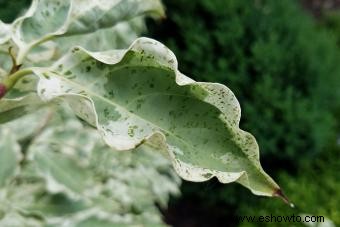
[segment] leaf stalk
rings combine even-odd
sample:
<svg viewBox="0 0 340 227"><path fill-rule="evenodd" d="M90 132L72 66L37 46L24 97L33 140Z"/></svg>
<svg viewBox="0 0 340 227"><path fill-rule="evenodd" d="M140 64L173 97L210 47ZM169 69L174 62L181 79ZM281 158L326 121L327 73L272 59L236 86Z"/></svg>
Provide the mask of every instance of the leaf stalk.
<svg viewBox="0 0 340 227"><path fill-rule="evenodd" d="M16 73L11 74L7 77L5 79L3 82L0 82L0 99L5 96L6 93L13 88L16 83L22 78L27 75L29 75L33 73L32 69L28 68L27 69L23 69L15 72Z"/></svg>

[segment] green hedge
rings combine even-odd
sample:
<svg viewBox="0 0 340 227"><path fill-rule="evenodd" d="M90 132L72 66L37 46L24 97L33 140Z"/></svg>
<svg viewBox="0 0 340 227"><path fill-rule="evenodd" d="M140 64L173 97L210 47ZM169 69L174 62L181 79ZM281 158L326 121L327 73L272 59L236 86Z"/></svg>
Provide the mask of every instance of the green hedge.
<svg viewBox="0 0 340 227"><path fill-rule="evenodd" d="M314 25L314 21L293 1L287 0L283 1L271 0L254 1L244 0L216 0L212 1L200 0L193 1L181 0L163 0L168 9L168 18L161 24L157 24L151 28L152 36L162 41L172 49L179 59L180 69L185 73L201 81L211 81L224 83L234 91L242 106L242 113L241 127L253 133L259 141L264 166L273 169L294 169L296 160L314 156L328 143L329 137L333 135L334 118L330 112L339 102L340 58L336 42L328 33L318 30Z"/></svg>

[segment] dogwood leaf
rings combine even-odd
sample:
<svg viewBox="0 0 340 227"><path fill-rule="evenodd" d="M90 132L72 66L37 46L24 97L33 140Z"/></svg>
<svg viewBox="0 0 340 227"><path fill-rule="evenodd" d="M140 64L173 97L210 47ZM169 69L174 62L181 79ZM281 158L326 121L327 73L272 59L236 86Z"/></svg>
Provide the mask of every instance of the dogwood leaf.
<svg viewBox="0 0 340 227"><path fill-rule="evenodd" d="M25 53L34 46L42 42L55 37L68 36L91 33L101 29L112 27L120 22L144 15L148 15L156 17L164 16L164 12L160 0L100 0L96 1L88 0L33 0L32 5L25 15L19 18L14 22L13 27L14 34L13 39L20 48L21 52L19 58L19 62Z"/></svg>
<svg viewBox="0 0 340 227"><path fill-rule="evenodd" d="M162 44L154 40L146 38L139 38L126 50L99 52L90 52L77 47L59 61L51 69L34 69L35 73L39 76L38 93L42 99L47 101L60 97L67 101L78 116L97 128L108 145L118 150L127 150L132 149L144 143L165 151L172 161L177 172L182 178L192 181L204 181L216 176L222 183L228 183L236 181L248 188L254 193L259 195L274 196L280 190L278 186L263 170L259 161L259 149L255 139L252 135L239 129L240 111L240 106L232 92L226 87L220 84L196 82L180 73L177 68L177 61L173 53Z"/></svg>
<svg viewBox="0 0 340 227"><path fill-rule="evenodd" d="M86 49L92 51L104 51L109 49L126 48L145 30L145 26L144 22L143 17L137 17L127 21L123 21L112 27L98 30L94 32L86 34L72 35L74 36L58 37L53 40L54 41L49 41L38 46L32 49L27 56L28 62L29 65L40 66L46 66L50 65L57 60L75 46L81 46Z"/></svg>
<svg viewBox="0 0 340 227"><path fill-rule="evenodd" d="M80 46L90 51L104 51L114 49L126 48L145 30L144 17L137 17L130 20L121 22L112 27L98 30L94 32L90 33L64 37L59 37L54 40L58 45L57 53L60 55L63 55L75 46Z"/></svg>

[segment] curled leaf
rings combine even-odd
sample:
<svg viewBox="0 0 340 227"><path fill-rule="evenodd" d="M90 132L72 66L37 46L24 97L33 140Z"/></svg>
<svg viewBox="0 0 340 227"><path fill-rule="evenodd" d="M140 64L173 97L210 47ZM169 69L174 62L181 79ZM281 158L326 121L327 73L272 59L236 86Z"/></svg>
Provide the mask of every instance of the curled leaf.
<svg viewBox="0 0 340 227"><path fill-rule="evenodd" d="M177 172L182 178L192 181L203 181L216 177L223 183L238 182L251 190L254 194L272 196L280 188L263 170L259 161L259 149L255 139L252 135L239 129L240 111L239 103L232 92L222 84L196 82L179 72L177 68L177 61L173 53L162 44L154 40L146 38L139 38L126 50L122 50L102 52L90 52L77 47L59 61L51 69L34 69L35 73L39 76L38 93L42 99L47 101L60 97L67 101L78 116L97 128L108 145L118 150L130 150L144 143L163 150L168 154Z"/></svg>

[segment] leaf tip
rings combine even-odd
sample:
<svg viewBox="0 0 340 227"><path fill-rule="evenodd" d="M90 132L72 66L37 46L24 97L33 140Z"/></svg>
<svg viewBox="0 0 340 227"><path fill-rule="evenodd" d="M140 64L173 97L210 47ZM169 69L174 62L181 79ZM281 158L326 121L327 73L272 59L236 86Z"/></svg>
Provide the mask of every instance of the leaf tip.
<svg viewBox="0 0 340 227"><path fill-rule="evenodd" d="M276 190L275 191L273 194L273 196L281 198L282 200L292 208L296 207L295 206L294 204L290 202L288 198L283 192L280 188Z"/></svg>

